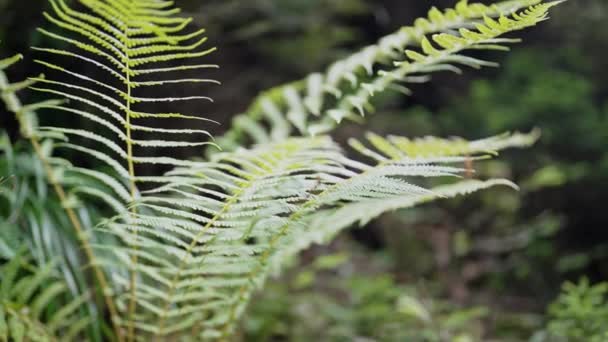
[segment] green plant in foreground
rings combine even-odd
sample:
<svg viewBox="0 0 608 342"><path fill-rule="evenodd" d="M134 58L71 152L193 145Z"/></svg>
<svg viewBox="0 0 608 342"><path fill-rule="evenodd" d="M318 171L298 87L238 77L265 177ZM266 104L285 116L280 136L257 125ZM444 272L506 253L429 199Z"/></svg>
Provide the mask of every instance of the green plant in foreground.
<svg viewBox="0 0 608 342"><path fill-rule="evenodd" d="M237 116L233 130L216 142L225 149L204 160L175 158L175 149L218 145L213 141L193 139L210 133L198 128L167 128L166 122L200 123L202 127L211 120L189 114L153 110L180 101L210 101L209 97L164 91L185 84L206 84L218 82L184 74L217 67L197 61L216 49L205 47L204 30L189 31L189 18L181 18L171 2L158 0L78 0L82 8L74 9L64 0L49 0L51 12L43 14L54 29L38 29L41 34L61 44L56 48L32 47L49 74L13 84L0 72L0 88L4 102L20 123L22 135L28 140L69 222L73 239L81 251L92 296L108 321L102 326L107 340L231 340L254 292L262 287L266 279L285 265L286 261L314 243L325 243L351 224L363 224L383 213L440 198L451 197L499 185L515 186L507 180L459 180L456 176L467 171L459 165L510 147L528 147L538 135L510 134L470 142L459 139L384 137L369 133L364 139L352 138L349 144L364 162L351 158L327 134L345 120L356 120L370 111L373 95L392 89L408 92L404 84L427 81L431 72L460 71L459 66L483 67L496 64L466 55L467 50L507 50L505 45L519 40L502 36L534 25L546 19L548 10L558 3L527 0L508 1L489 6L461 1L454 8L443 11L433 8L427 16L330 67L326 73L312 74L304 81L280 87L260 96L247 113ZM73 304L66 301L62 309L49 313L49 339L83 338L86 333L57 331L52 322ZM23 106L15 93L26 88L48 95L53 99ZM61 116L83 119L95 129L55 124L48 117ZM106 73L108 78L92 78L74 68L76 62ZM158 175L142 175L141 168L160 165L171 171ZM88 224L82 206L101 211L100 218ZM427 189L420 178L442 178L444 185ZM18 329L1 324L5 336L20 336ZM0 71L22 58L18 56L0 61ZM148 97L147 89L181 95ZM29 315L27 300L22 303L24 319L39 318ZM26 243L32 246L36 236L25 234ZM11 300L0 303L5 311L11 308ZM11 285L3 271L2 282ZM51 267L39 262L40 269Z"/></svg>

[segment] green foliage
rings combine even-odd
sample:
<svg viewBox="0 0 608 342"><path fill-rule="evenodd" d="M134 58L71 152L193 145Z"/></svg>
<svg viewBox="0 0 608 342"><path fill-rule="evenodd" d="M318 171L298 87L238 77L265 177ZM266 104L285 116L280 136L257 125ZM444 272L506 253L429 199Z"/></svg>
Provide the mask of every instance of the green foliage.
<svg viewBox="0 0 608 342"><path fill-rule="evenodd" d="M70 294L67 284L53 274L56 264L50 263L38 267L29 263L29 259L21 250L16 254L9 261L0 268L0 335L0 341L55 341L59 340L66 341L78 340L85 329L92 323L92 319L81 309L88 299L86 295L74 297Z"/></svg>
<svg viewBox="0 0 608 342"><path fill-rule="evenodd" d="M213 80L188 76L188 72L218 67L198 62L216 49L205 47L204 29L192 31L171 2L152 0L79 0L82 10L63 0L50 0L50 11L43 14L52 28L42 28L38 31L60 47L33 47L40 57L36 60L49 74L11 84L2 70L18 61L20 56L0 61L0 91L9 111L14 113L37 158L37 180L43 172L58 201L49 210L63 209L62 229L53 229L53 234L83 249L74 265L90 265L96 282L90 286L104 298L108 317L114 327L113 338L131 341L137 339L226 340L232 337L249 302L270 275L283 269L286 262L314 243L325 243L352 224L362 224L386 212L441 198L453 197L499 185L516 186L504 179L458 181L456 177L472 170L459 166L511 147L527 147L537 139L537 134L510 134L470 142L460 139L443 140L435 138L412 140L397 136L383 137L369 133L365 139L350 139L350 144L360 161L350 156L326 133L345 120L370 111L370 97L406 83L426 81L429 73L446 70L459 72L457 65L479 67L494 64L462 54L468 49L506 50L505 45L518 40L501 36L545 21L549 9L560 2L510 1L489 6L461 1L454 8L442 12L433 8L425 18L357 54L333 65L326 74L312 74L302 85L280 87L257 99L250 112L237 119L236 130L228 134L220 144L233 139L231 146L205 160L181 158L177 149L217 145L211 140L194 140L201 136L209 138L208 130L193 128L168 128L166 124L208 124L211 119L162 109L177 101L211 101L207 96L168 91L186 84L218 83ZM444 313L432 307L427 315L415 297L399 297L397 311L432 330L428 317ZM36 255L36 229L48 232L51 228L34 225L48 210L31 208L22 217L9 219L28 224L24 239ZM24 88L57 98L23 106L17 95ZM60 324L55 321L73 312L78 304L64 304L47 326L53 334ZM449 330L476 316L475 312L441 318ZM79 63L99 69L106 77L93 78L73 66ZM160 164L170 171L152 176L141 169ZM30 175L19 175L8 157L6 169L28 185ZM85 120L87 125L72 125L76 120L52 120L57 115ZM69 322L77 335L84 326L83 319ZM161 89L170 95L147 97L148 89ZM431 186L422 178L439 178L441 185ZM373 298L362 289L364 306ZM7 196L9 206L20 206L19 201ZM44 275L35 272L31 279L46 279ZM20 262L17 253L7 265ZM370 293L395 285L389 282ZM268 128L256 121L270 119ZM89 222L89 211L100 212ZM53 250L66 246L46 243ZM431 341L444 338L428 333ZM54 263L41 269L53 272ZM18 303L28 305L29 295ZM255 144L244 141L248 133ZM34 195L34 201L48 198Z"/></svg>
<svg viewBox="0 0 608 342"><path fill-rule="evenodd" d="M600 342L608 340L608 283L600 283L595 285L591 285L588 279L583 279L577 283L568 282L564 284L562 293L549 308L549 313L550 321L547 327L547 340L552 341L579 341ZM544 335L539 335L539 339Z"/></svg>
<svg viewBox="0 0 608 342"><path fill-rule="evenodd" d="M346 53L343 46L356 43L362 32L357 26L349 23L354 18L364 17L373 11L372 6L362 0L344 0L340 1L324 0L299 0L283 1L265 0L246 2L236 0L206 1L201 16L214 32L226 27L224 41L232 42L257 41L251 48L260 55L275 60L277 70L289 73L299 73L319 68Z"/></svg>
<svg viewBox="0 0 608 342"><path fill-rule="evenodd" d="M73 296L80 296L89 291L88 279L82 271L86 266L79 251L78 243L63 209L54 193L47 187L45 175L39 157L24 146L13 146L5 134L0 138L0 173L11 176L0 183L0 260L20 260L24 262L33 258L36 265L52 265L54 278L61 278ZM86 328L90 340L101 340L101 331L103 322L97 320L88 324ZM92 208L80 207L78 211L83 221L90 227L96 219L96 212ZM85 314L91 317L98 315L97 308L92 304L85 306ZM26 258L20 250L26 245L30 255ZM46 151L50 152L49 145L44 143Z"/></svg>
<svg viewBox="0 0 608 342"><path fill-rule="evenodd" d="M245 325L245 341L265 341L282 338L288 338L293 341L307 341L314 340L333 341L362 340L438 342L443 341L475 341L481 339L481 321L486 315L486 310L482 308L462 309L446 301L434 299L428 292L428 287L422 284L416 288L401 285L387 275L367 274L365 270L360 270L349 256L339 254L321 257L298 272L268 285L268 289L254 302ZM374 272L382 268L382 263L373 257ZM328 265L324 260L329 260L332 264ZM353 251L355 246L349 246Z"/></svg>
<svg viewBox="0 0 608 342"><path fill-rule="evenodd" d="M530 159L524 158L517 163L496 164L495 169L519 175L523 191L532 199L542 197L545 204L537 210L543 212L540 217L561 221L558 227L562 234L592 234L598 218L592 211L581 213L576 212L568 204L577 203L583 208L588 209L605 197L605 161L607 157L604 146L608 143L604 128L607 124L603 100L595 95L602 89L592 82L591 71L580 71L578 66L585 63L585 59L579 53L567 50L546 56L545 52L535 48L527 48L513 53L496 79L474 80L465 100L455 98L445 104L445 108L435 113L422 109L412 110L403 114L404 126L415 127L412 132L439 135L451 132L462 134L473 131L489 134L518 127L539 126L543 133L542 143L537 146L539 156ZM592 238L591 244L560 249L555 230L552 234L536 235L525 250L528 255L515 256L520 273L535 277L540 274L528 272L532 268L556 267L559 273L575 272L604 257L606 248L601 239ZM497 234L505 234L507 229L514 234L537 224L537 220L529 217L523 217L507 207L507 202L512 203L509 207L517 209L527 203L506 194L498 198L494 197L484 205L482 212L492 212L500 206L503 218L512 217L508 222L497 222L493 224ZM541 292L544 288L544 275L533 281ZM469 222L472 231L478 226L473 222ZM586 192L584 196L578 194L584 187ZM554 196L559 187L561 196ZM539 65L540 58L546 61ZM564 136L571 137L567 142Z"/></svg>

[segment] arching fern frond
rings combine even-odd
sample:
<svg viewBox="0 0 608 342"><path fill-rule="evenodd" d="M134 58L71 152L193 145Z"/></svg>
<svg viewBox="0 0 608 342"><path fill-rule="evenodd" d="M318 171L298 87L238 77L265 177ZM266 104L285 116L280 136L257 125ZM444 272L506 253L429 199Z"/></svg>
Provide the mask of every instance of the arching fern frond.
<svg viewBox="0 0 608 342"><path fill-rule="evenodd" d="M503 1L490 6L461 0L454 8L443 11L433 8L426 18L419 19L411 26L405 26L397 32L382 38L380 42L331 65L325 73L313 73L304 80L275 88L259 96L247 111L234 119L232 129L217 141L223 148L228 150L247 142L262 143L284 139L292 134L313 135L328 132L344 119L351 119L372 111L371 98L376 94L392 89L407 93L411 92L403 85L409 83L426 82L430 73L444 70L460 72L456 65L464 65L477 68L496 64L463 55L464 51L474 49L488 49L507 50L505 45L519 40L498 38L510 32L532 26L546 18L547 10L559 2L541 4L537 1ZM497 16L498 20L490 19Z"/></svg>
<svg viewBox="0 0 608 342"><path fill-rule="evenodd" d="M394 148L393 153L386 153L386 147L390 145L388 140L372 135L372 144L376 145L376 150L359 150L365 157L372 151L378 158L375 164L367 165L349 160L342 165L355 170L355 174L335 182L306 201L288 216L287 222L272 237L264 251L258 254L259 265L248 276L248 282L239 288L238 295L232 305L232 314L224 328L224 337L229 336L237 320L243 313L254 291L261 285L271 272L276 272L292 257L314 243L324 243L339 232L355 223L365 223L383 213L442 198L447 198L470 193L498 185L516 186L508 180L472 181L458 182L428 190L416 184L416 179L422 177L449 177L456 176L465 170L443 165L462 162L470 157L459 158L460 155L474 155L490 153L494 154L499 150L511 147L526 147L538 139L536 134L526 135L516 134L491 138L467 143L463 141L461 152L448 151L444 154L437 153L436 144L431 145L431 149L420 146L420 150L431 150L432 154L408 155L407 151L395 144L390 144ZM438 145L448 141L437 139ZM391 137L393 140L406 138ZM424 143L428 138L417 142ZM402 153L394 154L399 149Z"/></svg>
<svg viewBox="0 0 608 342"><path fill-rule="evenodd" d="M133 323L141 335L149 334L162 339L192 331L197 333L193 338L220 340L229 336L255 290L261 287L268 274L282 265L285 259L319 240L318 236L330 236L330 223L321 219L336 215L335 233L358 221L372 218L384 212L439 198L471 192L496 185L512 183L506 181L466 182L433 191L416 184L419 177L452 177L465 170L448 164L465 162L466 155L488 154L507 147L529 145L535 137L521 135L505 136L472 142L459 141L459 149L445 149L449 141L425 139L401 143L405 138L390 137L386 139L370 134L369 139L375 150L354 144L363 156L375 156L373 164L365 164L346 157L329 137L293 138L280 143L261 145L250 150L241 149L231 153L217 153L212 161L174 170L166 175L172 182L150 191L137 203L138 212L126 225L127 218L117 218L104 225L102 231L123 237L131 247L139 250L140 263L137 268L141 275L142 286L138 286L137 304L147 309L147 315L139 315ZM128 254L125 250L121 259L128 263ZM411 154L412 145L419 152ZM149 209L152 214L142 214ZM127 278L118 280L127 283Z"/></svg>
<svg viewBox="0 0 608 342"><path fill-rule="evenodd" d="M496 186L505 186L513 188L518 187L510 181L502 179L496 179L485 181L470 179L431 188L429 192L416 195L395 196L384 198L371 199L359 202L348 203L337 208L320 210L309 216L306 225L316 228L308 230L303 234L291 239L282 253L275 256L272 263L275 270L280 270L284 262L303 250L313 244L321 244L329 242L342 230L356 224L362 226L384 213L417 205L439 199L448 198L464 195ZM539 139L539 131L534 131L528 134L506 134L475 141L467 141L463 139L442 139L431 137L412 140L404 137L392 136L385 138L370 133L367 137L368 142L374 147L368 148L359 141L351 140L350 145L362 154L375 160L380 163L384 163L403 158L444 160L446 162L460 161L460 158L453 159L453 157L468 156L465 161L480 153L484 155L496 155L498 151L508 148L526 148Z"/></svg>
<svg viewBox="0 0 608 342"><path fill-rule="evenodd" d="M81 339L83 331L91 324L92 317L85 315L82 307L88 299L87 296L72 297L67 285L53 274L56 266L52 263L40 267L30 264L24 252L19 252L8 262L0 266L0 341L77 341Z"/></svg>

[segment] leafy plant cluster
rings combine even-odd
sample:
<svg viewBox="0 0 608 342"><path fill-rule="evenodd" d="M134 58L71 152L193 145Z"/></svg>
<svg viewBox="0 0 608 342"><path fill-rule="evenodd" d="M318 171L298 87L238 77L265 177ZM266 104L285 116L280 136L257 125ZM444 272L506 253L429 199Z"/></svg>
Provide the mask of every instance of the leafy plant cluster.
<svg viewBox="0 0 608 342"><path fill-rule="evenodd" d="M608 329L606 326L608 322L608 283L602 283L591 285L588 279L585 278L577 283L568 282L563 285L563 290L561 294L549 308L549 312L550 320L545 331L540 332L533 337L532 341L573 341L584 340L594 342L599 342L608 340Z"/></svg>
<svg viewBox="0 0 608 342"><path fill-rule="evenodd" d="M379 273L386 265L378 255L371 261L374 271L364 270L371 265L361 266L361 261L351 260L356 257L341 253L322 256L283 278L281 282L270 284L268 288L254 304L245 326L245 336L247 340L262 341L286 338L296 341L304 341L321 338L336 341L359 339L367 339L387 341L482 341L486 337L487 319L496 319L489 308L482 306L464 309L446 300L438 299L437 286L427 282L417 282L417 286L402 286L385 273ZM576 283L566 282L561 293L548 307L547 316L533 326L510 324L513 330L521 329L527 333L517 339L533 342L556 341L607 341L607 283L592 285L586 278ZM495 332L492 336L498 340L513 340L513 332ZM357 246L350 246L356 255ZM524 315L516 312L514 317Z"/></svg>
<svg viewBox="0 0 608 342"><path fill-rule="evenodd" d="M21 54L0 61L0 90L7 109L15 115L23 137L33 152L14 157L12 145L4 138L4 168L13 181L3 183L4 225L10 227L2 245L7 263L3 266L0 338L7 339L68 340L74 338L133 340L139 339L226 340L233 338L247 305L269 276L281 270L288 260L315 243L325 243L353 224L363 224L385 212L443 198L466 194L498 185L516 186L505 179L461 180L454 176L472 172L465 164L510 147L527 147L539 137L535 134L507 134L479 140L385 137L371 133L362 138L351 137L349 155L328 134L344 121L357 120L372 112L371 100L376 94L395 89L409 94L407 84L429 81L429 74L440 71L461 72L461 66L481 67L495 64L466 54L468 50L507 50L506 45L519 40L502 36L543 22L556 2L517 0L488 6L461 1L451 10L432 9L427 16L355 54L302 81L272 89L255 100L250 109L235 118L233 128L226 135L214 141L205 127L212 121L196 114L161 110L176 102L212 100L207 96L176 91L184 83L205 86L218 83L197 73L218 66L198 61L216 50L206 46L205 30L190 30L190 18L179 17L171 2L156 0L79 0L77 8L63 0L49 0L51 11L43 14L52 28L39 28L40 34L58 45L32 47L48 74L11 83L3 71L22 59ZM223 148L205 158L179 158L176 149L210 146ZM50 99L23 105L18 95L27 88ZM92 78L72 66L80 62L105 72L105 78ZM51 118L58 115L86 120L88 126L72 126L70 120L59 122ZM408 314L416 304L414 297L401 297L400 309ZM161 164L168 172L150 175L142 171ZM425 183L422 178L439 178L441 185ZM148 90L161 88L161 95L150 96ZM21 239L29 253L14 244ZM35 183L38 195L28 189Z"/></svg>
<svg viewBox="0 0 608 342"><path fill-rule="evenodd" d="M361 261L357 260L357 246L348 245L355 255L340 253L321 256L302 268L285 276L282 281L269 284L268 288L255 303L245 324L245 339L253 341L277 340L282 338L297 341L320 339L335 341L365 339L385 341L474 341L483 340L483 320L487 315L487 310L481 307L463 308L439 299L432 286L403 286L385 271L386 263L376 256L367 261L368 265L361 266ZM374 271L365 270L372 267Z"/></svg>

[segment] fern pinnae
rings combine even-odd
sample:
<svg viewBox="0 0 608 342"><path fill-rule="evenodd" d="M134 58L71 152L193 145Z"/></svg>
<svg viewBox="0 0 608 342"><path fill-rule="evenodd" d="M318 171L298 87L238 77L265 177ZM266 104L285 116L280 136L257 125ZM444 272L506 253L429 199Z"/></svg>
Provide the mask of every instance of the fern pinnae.
<svg viewBox="0 0 608 342"><path fill-rule="evenodd" d="M518 40L499 38L501 35L528 27L546 19L548 10L561 2L553 2L534 5L518 14L514 13L511 18L501 15L497 21L485 15L483 23L475 23L475 31L464 28L459 29L459 36L447 33L433 34L430 40L423 36L420 41L421 45L421 51L411 50L405 50L406 60L393 62L396 68L392 70L381 70L373 81L365 84L353 95L344 97L338 103L335 110L328 112L331 118L338 123L347 118L354 112L364 115L371 106L371 98L376 94L408 82L412 76L422 75L440 71L449 71L457 73L462 73L458 65L463 65L475 68L498 66L495 63L463 55L460 52L470 49L484 49L503 50L508 48L504 44L518 42ZM331 125L328 117L323 125Z"/></svg>
<svg viewBox="0 0 608 342"><path fill-rule="evenodd" d="M230 206L238 201L239 192L238 191L234 197L227 201L219 213L215 214L211 220L204 226L187 247L183 257L181 259L177 270L169 285L168 295L161 312L159 321L157 325L158 326L157 341L164 336L166 321L170 307L173 303L173 297L177 287L177 283L178 283L186 265L186 261L191 257L192 251L197 245L201 237L206 234L208 229L218 220L220 219L221 215L227 211L230 207Z"/></svg>
<svg viewBox="0 0 608 342"><path fill-rule="evenodd" d="M215 223L219 221L222 217L231 207L236 205L239 199L252 184L255 179L249 179L243 182L237 178L233 178L233 180L238 181L240 188L234 189L235 191L218 212L214 213L213 216L194 238L185 251L184 256L179 262L178 268L174 276L171 281L165 303L162 311L159 317L157 337L161 338L165 335L166 316L170 306L173 302L173 298L179 282L182 275L185 274L185 267L192 257L192 253L199 243L201 239ZM207 257L205 257L197 263L203 264ZM209 242L213 242L213 237ZM203 211L207 210L203 207ZM215 236L219 236L217 233Z"/></svg>
<svg viewBox="0 0 608 342"><path fill-rule="evenodd" d="M288 247L275 254L270 262L274 273L278 272L284 264L284 260L288 260L312 245L319 244L326 244L334 238L344 229L355 224L361 227L385 212L412 207L416 205L442 198L452 198L499 186L504 186L514 189L518 189L514 183L503 179L495 179L487 181L471 180L466 180L447 185L432 188L429 193L410 196L398 196L393 198L349 204L335 210L323 210L310 217L308 225L318 228L314 230L310 230L298 235L298 239L290 239Z"/></svg>
<svg viewBox="0 0 608 342"><path fill-rule="evenodd" d="M137 139L133 136L135 131L164 134L201 134L211 137L207 130L187 129L167 129L135 124L134 120L141 118L164 119L178 118L182 119L211 120L177 113L148 113L136 111L134 105L141 103L171 102L199 100L212 101L208 96L157 97L151 98L138 96L133 92L137 88L187 83L201 83L218 84L216 81L200 78L181 78L139 81L135 77L142 75L161 74L174 71L212 68L216 66L204 64L188 65L175 67L151 68L146 66L153 64L201 57L213 52L215 48L199 49L207 40L203 30L181 34L191 19L175 17L179 10L172 8L171 2L129 1L118 1L83 0L79 2L92 13L75 11L63 0L50 0L53 14L45 13L47 20L55 26L63 29L65 33L55 33L45 29L38 30L48 37L62 41L80 51L74 52L61 49L36 48L40 52L74 58L106 72L123 85L123 89L43 60L37 61L51 70L62 73L81 82L42 80L37 81L49 87L35 87L34 90L69 98L105 114L107 118L97 117L93 112L60 105L62 111L87 119L105 127L118 136L126 146L122 147L100 134L61 127L46 127L45 131L75 137L102 144L119 157L120 162L104 152L71 143L63 143L58 145L88 154L110 166L128 185L129 198L126 202L123 192L118 202L113 199L117 191L122 192L121 182L111 182L97 174L87 173L109 186L113 194L90 188L75 188L74 192L98 197L118 211L123 207L129 207L131 211L130 218L122 218L127 222L138 217L137 206L129 205L140 198L134 164L165 164L173 166L188 166L194 163L169 157L146 157L135 154L135 146L169 148L214 145L214 142L190 142L161 139ZM128 288L130 295L126 310L127 340L135 339L134 323L137 304L137 292L138 247L134 246L131 272ZM101 100L104 104L87 99L91 97ZM56 105L49 109L58 109Z"/></svg>
<svg viewBox="0 0 608 342"><path fill-rule="evenodd" d="M273 257L270 263L274 269L280 269L283 262L313 244L323 244L328 242L344 228L356 223L362 226L381 214L393 210L410 207L414 205L431 201L438 198L449 198L474 192L497 186L506 186L514 189L518 189L517 185L510 181L502 179L493 179L488 181L472 180L466 180L433 188L428 191L411 195L390 197L347 204L336 209L321 210L308 218L307 224L318 229L307 231L303 234L298 235L298 239L292 239L282 251ZM422 159L432 162L464 162L465 158L453 158L462 155L473 155L478 153L495 155L497 151L512 147L522 148L532 145L539 137L539 132L535 130L528 134L506 134L476 141L467 141L459 139L439 139L430 137L412 140L403 137L391 136L387 139L373 134L368 134L368 139L370 143L388 158L395 159L406 157L414 161ZM351 145L360 152L368 148L359 143Z"/></svg>
<svg viewBox="0 0 608 342"><path fill-rule="evenodd" d="M283 118L285 114L295 112L305 116L307 122L304 135L324 134L336 127L336 123L346 119L357 120L353 112L365 113L371 111L369 100L374 93L390 89L394 89L407 93L411 91L396 81L405 81L414 83L428 80L428 78L411 75L388 81L386 72L391 72L391 63L403 61L404 57L403 51L410 47L420 45L426 35L442 32L457 34L456 30L467 27L473 27L485 17L499 17L539 4L542 0L517 0L500 2L490 6L479 3L472 3L462 0L453 8L441 11L436 8L431 9L427 17L418 19L412 26L404 26L398 31L381 39L377 44L363 48L361 51L333 64L324 73L313 73L303 80L274 88L259 95L245 113L236 117L231 128L219 141L221 147L229 149L249 141L256 143L279 141L288 137L294 124ZM294 95L305 106L303 111L300 104L293 106ZM455 68L444 65L440 67L455 71ZM270 124L270 130L264 127L266 123ZM512 42L503 39L501 43ZM337 100L337 105L331 104ZM302 126L300 118L300 131ZM380 74L375 74L378 69Z"/></svg>
<svg viewBox="0 0 608 342"><path fill-rule="evenodd" d="M247 276L247 281L234 295L222 333L223 338L227 338L255 288L261 284L269 271L277 267L278 260L285 260L286 255L293 255L320 238L326 228L318 232L308 231L306 227L318 227L309 222L315 211L322 207L331 208L358 208L354 217L374 217L384 212L438 198L454 196L483 189L497 185L512 185L512 183L499 180L484 182L463 182L446 188L426 189L402 180L417 176L431 177L452 176L464 172L463 168L446 167L432 164L444 162L464 162L464 158L454 158L459 155L483 153L508 147L523 147L533 143L537 137L535 134L527 135L516 134L511 136L503 136L472 142L462 142L462 147L454 150L444 150L449 141L436 140L432 143L427 139L413 141L412 144L420 144L417 155L407 155L410 150L402 147L376 135L368 135L374 146L380 147L379 151L373 154L361 144L353 144L359 152L372 158L375 162L374 166L349 161L345 158L340 159L344 166L349 165L358 171L354 176L335 179L333 184L296 205L279 227L273 229L265 248L257 254L256 265ZM367 211L366 206L376 203L378 212L373 214ZM306 243L291 240L290 235L296 237L301 235ZM322 226L331 227L330 220ZM336 225L344 228L348 224ZM354 223L355 219L347 222ZM295 230L299 233L290 233Z"/></svg>
<svg viewBox="0 0 608 342"><path fill-rule="evenodd" d="M217 182L213 181L209 184L216 184L232 190L232 194L230 198L226 199L222 202L217 202L218 208L209 219L183 211L168 210L168 208L159 206L153 206L153 208L162 212L169 213L185 218L195 220L205 224L205 226L198 228L197 235L186 250L184 256L176 265L170 287L169 293L172 295L167 298L167 304L163 304L165 308L162 312L169 310L168 304L173 303L172 296L179 296L184 291L183 286L193 286L187 284L196 284L189 281L186 282L180 278L184 271L187 275L190 271L184 268L194 261L197 265L204 264L206 256L192 259L191 255L194 250L199 249L198 245L204 241L210 243L214 241L234 241L240 239L241 235L238 234L231 237L223 230L219 230L215 227L233 227L241 226L244 230L246 227L245 222L241 223L235 221L233 225L224 215L231 207L237 207L237 201L244 193L248 186L247 178L251 182L268 172L263 169L256 167L257 172L265 172L257 176L240 173L243 179L233 177L226 174L226 179L239 185L236 187L231 186L225 181ZM207 178L215 173L209 171L214 167L219 167L215 177L223 178L224 176L219 170L224 169L233 172L238 170L225 167L229 166L216 163L211 163L205 167L203 172L208 177L203 179L206 183ZM156 325L158 328L156 334L160 337L164 336L166 332L175 330L175 323L172 323L170 327L165 328L166 323L162 322ZM166 315L161 315L158 319L167 320ZM191 170L187 172L199 173L199 170ZM203 239L203 235L211 235L209 238ZM174 191L166 186L164 186L165 190ZM203 211L207 211L208 207L204 208L198 208ZM272 166L267 163L266 167ZM216 195L222 197L221 193ZM206 280L204 284L208 284ZM180 288L180 292L176 291Z"/></svg>

